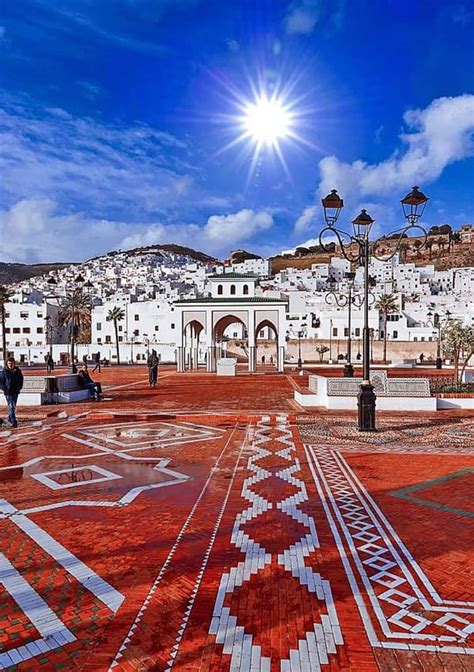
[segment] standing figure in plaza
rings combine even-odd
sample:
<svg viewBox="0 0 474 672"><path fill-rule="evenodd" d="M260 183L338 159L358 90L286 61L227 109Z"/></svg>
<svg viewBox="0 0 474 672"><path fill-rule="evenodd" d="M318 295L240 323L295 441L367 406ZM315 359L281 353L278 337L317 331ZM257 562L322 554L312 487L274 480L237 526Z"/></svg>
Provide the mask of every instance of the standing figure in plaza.
<svg viewBox="0 0 474 672"><path fill-rule="evenodd" d="M424 353L421 353L419 356L420 365L421 364L423 364L424 358Z"/></svg>
<svg viewBox="0 0 474 672"><path fill-rule="evenodd" d="M15 413L18 397L23 386L23 375L19 367L17 367L13 357L9 357L6 362L6 366L0 373L0 388L4 393L8 406L9 412L8 417L8 421L13 428L17 428L17 421ZM4 423L2 420L0 424Z"/></svg>
<svg viewBox="0 0 474 672"><path fill-rule="evenodd" d="M261 361L262 365L265 365L265 355L262 355L261 357Z"/></svg>
<svg viewBox="0 0 474 672"><path fill-rule="evenodd" d="M100 352L98 352L93 355L93 360L95 364L94 368L92 372L94 372L98 369L99 374L101 371L101 365L100 356Z"/></svg>
<svg viewBox="0 0 474 672"><path fill-rule="evenodd" d="M46 363L47 373L51 374L54 368L54 361L52 356L48 352L48 354L46 357Z"/></svg>
<svg viewBox="0 0 474 672"><path fill-rule="evenodd" d="M149 371L149 387L155 387L157 382L158 372L159 359L157 354L155 350L152 350L151 354L148 357L147 364Z"/></svg>

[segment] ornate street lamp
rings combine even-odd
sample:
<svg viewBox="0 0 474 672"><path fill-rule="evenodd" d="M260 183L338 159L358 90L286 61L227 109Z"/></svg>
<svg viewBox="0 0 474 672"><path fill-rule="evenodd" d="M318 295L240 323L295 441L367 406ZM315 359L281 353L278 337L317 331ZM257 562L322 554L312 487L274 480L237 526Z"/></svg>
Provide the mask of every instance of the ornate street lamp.
<svg viewBox="0 0 474 672"><path fill-rule="evenodd" d="M363 339L363 378L358 395L358 431L376 431L376 396L370 380L370 362L369 293L371 282L369 275L369 265L371 256L383 261L390 260L399 252L403 238L407 237L408 232L412 232L416 229L422 230L425 245L427 234L418 222L425 209L428 199L417 187L413 187L412 191L403 198L401 202L407 225L387 238L394 241L394 249L389 253L382 256L377 256L377 247L380 242L386 243L387 236L375 241L370 241L370 232L374 221L364 208L352 222L353 228L352 234L335 227L344 204L336 190L332 190L330 194L322 200L326 225L320 233L319 241L321 246L325 251L329 251L324 239L326 234L336 239L342 254L349 261L360 266L364 269L364 316Z"/></svg>

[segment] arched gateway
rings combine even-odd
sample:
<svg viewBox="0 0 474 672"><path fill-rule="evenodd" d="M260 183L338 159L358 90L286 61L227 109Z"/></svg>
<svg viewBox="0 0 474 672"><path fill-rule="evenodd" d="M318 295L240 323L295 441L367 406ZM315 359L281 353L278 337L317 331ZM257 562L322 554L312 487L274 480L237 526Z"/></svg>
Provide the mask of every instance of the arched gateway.
<svg viewBox="0 0 474 672"><path fill-rule="evenodd" d="M277 370L283 371L284 361L286 300L269 298L255 295L257 276L228 273L210 276L210 297L177 301L174 305L176 314L178 340L177 363L179 372L198 367L200 361L205 362L208 371L216 371L216 361L220 356L225 329L235 323L241 323L242 340L246 341L246 348L248 352L248 370L253 373L256 369L256 343L258 330L267 325L274 333L277 346Z"/></svg>

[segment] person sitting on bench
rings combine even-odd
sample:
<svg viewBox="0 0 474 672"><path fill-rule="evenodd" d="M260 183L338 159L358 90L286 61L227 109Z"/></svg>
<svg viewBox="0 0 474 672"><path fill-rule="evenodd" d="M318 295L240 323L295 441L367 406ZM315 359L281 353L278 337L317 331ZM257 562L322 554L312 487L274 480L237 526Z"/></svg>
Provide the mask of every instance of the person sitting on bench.
<svg viewBox="0 0 474 672"><path fill-rule="evenodd" d="M90 390L95 400L100 400L102 395L102 391L101 384L93 381L88 371L87 365L83 365L78 373L78 378L79 384L81 388Z"/></svg>

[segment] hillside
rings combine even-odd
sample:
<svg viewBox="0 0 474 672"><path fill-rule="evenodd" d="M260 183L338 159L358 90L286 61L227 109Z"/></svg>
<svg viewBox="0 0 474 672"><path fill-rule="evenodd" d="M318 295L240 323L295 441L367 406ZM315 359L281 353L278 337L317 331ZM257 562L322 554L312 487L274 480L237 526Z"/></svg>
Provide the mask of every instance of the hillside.
<svg viewBox="0 0 474 672"><path fill-rule="evenodd" d="M13 284L36 276L40 276L55 270L60 270L70 265L69 263L54 263L34 264L30 265L17 263L8 263L0 262L0 285L4 285Z"/></svg>
<svg viewBox="0 0 474 672"><path fill-rule="evenodd" d="M172 244L166 244L162 245L154 245L126 250L111 251L105 255L92 258L90 261L94 261L106 257L113 257L120 254L124 254L129 257L144 255L154 255L161 257L165 260L169 254L179 255L204 264L212 264L216 262L216 259L206 254L188 247ZM0 285L5 285L14 284L30 278L43 275L56 270L60 270L72 264L68 263L54 263L32 264L8 263L0 262Z"/></svg>
<svg viewBox="0 0 474 672"><path fill-rule="evenodd" d="M474 267L474 242L450 239L447 237L429 236L426 246L422 246L422 240L417 238L405 239L402 243L400 258L403 263L414 263L418 266L434 265L436 270L445 270L456 267ZM318 247L304 248L297 248L294 254L278 255L272 258L272 271L273 275L289 267L304 269L310 268L314 264L328 263L331 257L341 256L333 246L328 253ZM378 249L379 254L388 254L394 250L394 242L387 238Z"/></svg>

